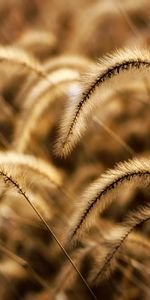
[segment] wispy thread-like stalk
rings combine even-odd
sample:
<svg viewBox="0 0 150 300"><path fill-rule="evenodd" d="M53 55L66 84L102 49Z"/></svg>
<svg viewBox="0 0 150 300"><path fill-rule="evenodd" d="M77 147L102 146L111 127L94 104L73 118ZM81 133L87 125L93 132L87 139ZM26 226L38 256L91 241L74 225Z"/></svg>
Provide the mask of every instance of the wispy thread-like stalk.
<svg viewBox="0 0 150 300"><path fill-rule="evenodd" d="M16 181L16 180L13 176L13 174L7 174L4 167L2 166L0 166L0 177L2 177L3 178L5 183L9 182L18 192L18 193L22 195L23 197L29 204L35 212L44 225L45 227L52 236L58 245L61 249L64 254L78 274L84 284L87 288L91 295L93 299L97 299L95 295L89 286L87 282L82 275L72 260L68 253L62 245L55 234L46 221L36 207L28 195L22 188L20 183Z"/></svg>

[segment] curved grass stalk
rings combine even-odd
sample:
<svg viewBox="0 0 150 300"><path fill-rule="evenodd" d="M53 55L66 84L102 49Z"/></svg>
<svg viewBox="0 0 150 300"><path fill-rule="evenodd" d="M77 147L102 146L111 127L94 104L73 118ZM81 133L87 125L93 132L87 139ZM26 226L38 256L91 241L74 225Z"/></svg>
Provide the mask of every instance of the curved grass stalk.
<svg viewBox="0 0 150 300"><path fill-rule="evenodd" d="M127 25L130 29L133 34L134 34L137 39L142 39L142 35L141 33L132 21L129 15L128 16L128 11L127 11L124 9L123 8L120 4L118 0L113 0L114 4L116 4L118 9L119 9L119 10ZM146 79L146 78L143 78L144 85L147 93L150 99L149 87Z"/></svg>
<svg viewBox="0 0 150 300"><path fill-rule="evenodd" d="M67 68L63 68L58 70L57 70L49 74L47 74L48 81L46 81L43 79L41 79L38 83L36 82L35 84L29 91L24 98L25 98L23 108L27 108L32 106L35 102L36 101L40 98L47 92L51 91L51 89L56 87L59 92L60 90L60 94L65 95L66 95L65 89L59 87L59 83L60 84L63 82L65 82L73 80L79 80L79 72L76 70L72 70ZM49 82L51 82L51 87L49 83Z"/></svg>
<svg viewBox="0 0 150 300"><path fill-rule="evenodd" d="M36 207L34 203L30 198L27 193L26 191L25 193L26 188L25 185L22 189L22 185L18 179L18 176L16 179L15 172L15 167L14 169L14 173L13 171L9 171L6 167L2 165L2 167L0 164L0 177L2 177L5 183L10 183L18 192L29 204L35 212L38 217L41 221L50 234L58 245L64 254L67 259L68 260L69 260L72 266L76 271L84 284L88 290L90 294L93 299L97 300L96 296L95 295L89 286L87 282L82 275L72 260L68 253L62 245L55 234L46 221ZM20 179L21 177L21 173L19 177Z"/></svg>
<svg viewBox="0 0 150 300"><path fill-rule="evenodd" d="M63 71L54 78L53 82L55 86L52 86L51 89L46 85L41 82L41 91L39 92L40 88L40 84L37 89L35 86L35 94L33 90L29 96L28 94L27 102L25 102L25 106L18 123L16 129L15 137L13 142L15 149L19 152L25 152L30 142L32 133L38 126L38 122L46 110L49 109L50 105L60 97L64 96L64 88L67 92L68 87L67 86L74 83L79 80L79 74L76 72L67 69ZM36 96L36 90L39 93ZM52 78L50 75L51 80L52 82Z"/></svg>
<svg viewBox="0 0 150 300"><path fill-rule="evenodd" d="M87 70L92 63L93 62L89 59L83 56L75 55L60 55L55 58L55 57L46 61L44 65L44 69L45 69L47 73L54 71L55 71L58 69L65 68L69 68L77 70L82 72Z"/></svg>
<svg viewBox="0 0 150 300"><path fill-rule="evenodd" d="M4 253L19 265L26 271L28 271L39 284L44 288L48 289L49 287L49 286L41 276L37 274L27 261L22 258L19 256L15 254L4 246L2 242L0 240L0 251L2 251Z"/></svg>
<svg viewBox="0 0 150 300"><path fill-rule="evenodd" d="M148 206L142 207L136 211L130 213L127 218L127 221L123 223L119 230L113 230L111 231L109 239L107 240L105 244L106 248L105 254L103 255L102 260L100 264L100 268L98 272L93 276L93 280L91 280L95 283L105 274L111 264L112 267L112 261L116 256L131 232L137 228L137 226L141 225L150 220L150 205L146 205Z"/></svg>
<svg viewBox="0 0 150 300"><path fill-rule="evenodd" d="M46 179L52 184L58 187L61 187L62 183L62 177L61 175L55 167L43 160L39 158L35 158L34 156L25 154L20 154L16 152L12 152L7 151L9 152L0 152L0 165L6 167L9 171L9 168L13 167L16 171L17 173L17 168L24 169L22 168L27 168L27 169L32 171L32 172L36 173L36 175L40 176Z"/></svg>
<svg viewBox="0 0 150 300"><path fill-rule="evenodd" d="M101 60L99 64L96 65L84 82L83 87L80 94L73 103L71 102L66 110L60 129L60 137L58 140L56 151L58 155L63 156L68 155L76 144L83 133L86 129L87 123L87 119L91 114L91 109L98 105L99 94L101 102L103 101L103 94L105 91L107 85L113 86L117 83L119 79L125 79L125 74L131 74L138 75L144 73L150 69L150 53L148 49L142 49L137 49L132 50L128 49L122 49L118 51L111 55L108 55Z"/></svg>
<svg viewBox="0 0 150 300"><path fill-rule="evenodd" d="M6 63L12 65L19 66L28 70L32 72L38 76L40 78L49 86L53 85L54 87L55 85L55 83L51 82L49 78L48 79L48 74L47 74L42 66L34 57L30 55L25 51L16 47L6 46L8 47L2 47L1 45L0 50L0 62L2 63Z"/></svg>
<svg viewBox="0 0 150 300"><path fill-rule="evenodd" d="M69 80L73 79L75 77L79 77L79 72L76 67L76 69L72 69L66 66L62 66L61 68L55 70L49 71L44 70L44 71L47 76L47 81L43 78L33 78L29 78L29 79L23 87L19 93L16 100L18 104L22 103L22 99L24 100L23 103L23 108L27 108L30 106L40 97L47 91L52 87L54 87L62 81L62 76L64 80L68 78L69 78ZM66 95L65 90L61 88L60 91L62 94Z"/></svg>
<svg viewBox="0 0 150 300"><path fill-rule="evenodd" d="M51 32L47 32L40 30L27 30L19 39L16 43L17 43L17 46L21 47L29 51L36 52L40 49L45 47L49 47L49 50L55 46L56 44L56 38Z"/></svg>
<svg viewBox="0 0 150 300"><path fill-rule="evenodd" d="M1 45L0 50L0 62L2 63L6 63L11 65L17 65L23 68L25 68L32 72L37 74L38 76L42 78L46 78L46 75L42 67L39 62L25 51L16 47L7 46L3 47Z"/></svg>
<svg viewBox="0 0 150 300"><path fill-rule="evenodd" d="M72 241L77 238L81 237L86 227L87 227L94 221L96 216L101 213L110 205L113 200L112 193L117 191L117 188L122 187L123 184L135 181L138 185L140 182L144 185L148 184L150 179L150 160L147 158L141 158L137 159L135 158L123 163L119 163L113 170L109 170L105 173L89 187L81 198L77 211L73 219L69 236L69 241Z"/></svg>

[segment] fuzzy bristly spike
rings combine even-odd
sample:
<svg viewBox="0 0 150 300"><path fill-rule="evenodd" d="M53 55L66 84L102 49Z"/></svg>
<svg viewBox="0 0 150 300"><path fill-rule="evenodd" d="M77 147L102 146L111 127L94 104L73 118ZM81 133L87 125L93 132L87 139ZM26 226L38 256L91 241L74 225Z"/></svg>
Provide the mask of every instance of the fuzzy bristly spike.
<svg viewBox="0 0 150 300"><path fill-rule="evenodd" d="M139 184L140 180L144 186L150 182L150 160L147 158L141 158L137 159L135 158L123 163L119 163L113 170L109 170L105 173L98 179L86 190L84 194L80 199L76 213L73 218L71 228L69 235L69 241L73 241L77 238L80 238L85 230L85 228L89 226L95 220L95 216L102 212L110 205L114 198L112 193L117 192L117 189L121 187L124 184L135 181Z"/></svg>
<svg viewBox="0 0 150 300"><path fill-rule="evenodd" d="M107 55L96 64L95 63L95 67L92 67L88 74L83 77L83 82L81 90L76 96L74 100L69 103L64 114L63 119L60 126L60 137L59 137L56 149L56 153L61 156L67 156L71 151L77 143L83 133L86 129L87 125L87 118L89 118L91 114L92 109L103 101L103 95L109 83L112 88L114 85L118 85L118 81L121 80L123 81L128 80L128 75L125 79L125 75L128 74L135 75L136 77L140 74L144 74L150 70L150 51L147 49L138 48L132 49L125 48L117 51L111 54Z"/></svg>
<svg viewBox="0 0 150 300"><path fill-rule="evenodd" d="M19 67L25 68L36 74L40 77L45 78L46 76L44 70L41 65L34 57L24 50L16 47L7 46L3 47L1 45L0 50L0 62L16 66L21 66Z"/></svg>

